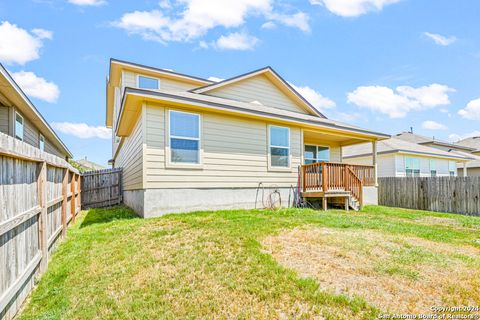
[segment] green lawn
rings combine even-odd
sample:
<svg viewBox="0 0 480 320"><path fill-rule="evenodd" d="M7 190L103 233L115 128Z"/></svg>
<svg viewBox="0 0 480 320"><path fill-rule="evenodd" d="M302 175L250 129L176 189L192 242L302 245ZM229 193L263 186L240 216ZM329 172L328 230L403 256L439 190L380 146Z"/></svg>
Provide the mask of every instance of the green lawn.
<svg viewBox="0 0 480 320"><path fill-rule="evenodd" d="M19 319L247 319L373 319L383 312L416 312L432 305L480 305L480 218L373 206L368 206L361 212L332 210L327 212L304 209L292 209L277 211L248 210L206 212L171 215L155 219L139 219L128 208L84 211L53 256L47 272L42 278Z"/></svg>

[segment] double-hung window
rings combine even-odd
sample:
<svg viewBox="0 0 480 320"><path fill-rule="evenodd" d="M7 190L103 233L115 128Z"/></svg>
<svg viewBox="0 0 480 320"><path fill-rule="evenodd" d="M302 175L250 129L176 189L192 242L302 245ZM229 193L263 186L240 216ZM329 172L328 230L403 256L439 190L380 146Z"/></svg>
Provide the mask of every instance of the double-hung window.
<svg viewBox="0 0 480 320"><path fill-rule="evenodd" d="M313 145L305 145L304 150L304 163L307 164L315 163L320 162L328 162L330 159L330 151L329 147Z"/></svg>
<svg viewBox="0 0 480 320"><path fill-rule="evenodd" d="M43 135L41 134L39 134L39 149L42 151L44 151L45 147L45 139Z"/></svg>
<svg viewBox="0 0 480 320"><path fill-rule="evenodd" d="M24 119L19 113L15 112L15 137L18 139L23 141L24 137Z"/></svg>
<svg viewBox="0 0 480 320"><path fill-rule="evenodd" d="M170 160L172 163L191 164L200 164L200 115L191 113L169 110L169 128L170 150Z"/></svg>
<svg viewBox="0 0 480 320"><path fill-rule="evenodd" d="M275 126L271 125L273 126L269 126L269 140L270 162L270 166L273 167L287 168L290 167L290 132L289 128L285 127Z"/></svg>
<svg viewBox="0 0 480 320"><path fill-rule="evenodd" d="M409 177L419 177L420 175L420 161L418 158L410 157L405 157L405 166L406 176Z"/></svg>
<svg viewBox="0 0 480 320"><path fill-rule="evenodd" d="M449 169L449 175L451 176L455 176L456 170L456 162L454 161L449 161L448 165Z"/></svg>
<svg viewBox="0 0 480 320"><path fill-rule="evenodd" d="M436 164L436 160L432 159L430 159L430 169L431 177L436 177L437 173Z"/></svg>
<svg viewBox="0 0 480 320"><path fill-rule="evenodd" d="M159 79L139 75L137 79L137 84L138 88L145 89L151 89L155 90L160 89L160 84Z"/></svg>

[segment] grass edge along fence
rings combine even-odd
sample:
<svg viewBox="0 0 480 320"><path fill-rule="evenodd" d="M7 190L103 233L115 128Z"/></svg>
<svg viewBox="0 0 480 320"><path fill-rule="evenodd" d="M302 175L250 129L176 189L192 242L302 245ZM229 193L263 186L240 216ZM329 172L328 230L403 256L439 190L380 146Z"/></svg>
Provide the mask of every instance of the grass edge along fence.
<svg viewBox="0 0 480 320"><path fill-rule="evenodd" d="M7 135L0 133L0 290L0 319L11 319L16 315L24 301L34 286L34 278L39 276L47 270L49 256L54 250L59 240L65 236L67 226L75 217L80 210L81 205L81 182L79 172L63 159L54 155L50 154Z"/></svg>
<svg viewBox="0 0 480 320"><path fill-rule="evenodd" d="M480 216L480 177L469 177L383 177L378 179L378 201L379 205L439 212L445 212L476 216Z"/></svg>

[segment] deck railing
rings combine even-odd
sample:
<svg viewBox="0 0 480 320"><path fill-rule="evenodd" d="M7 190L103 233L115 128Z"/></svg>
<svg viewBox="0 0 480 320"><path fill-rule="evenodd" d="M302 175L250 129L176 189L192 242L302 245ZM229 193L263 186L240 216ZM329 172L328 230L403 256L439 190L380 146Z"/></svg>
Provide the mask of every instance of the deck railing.
<svg viewBox="0 0 480 320"><path fill-rule="evenodd" d="M319 163L306 164L301 166L302 188L302 192L313 191L350 191L359 195L361 191L357 191L359 182L363 186L371 186L375 185L374 170L374 166L358 165L330 162L323 162ZM355 187L355 190L349 190Z"/></svg>

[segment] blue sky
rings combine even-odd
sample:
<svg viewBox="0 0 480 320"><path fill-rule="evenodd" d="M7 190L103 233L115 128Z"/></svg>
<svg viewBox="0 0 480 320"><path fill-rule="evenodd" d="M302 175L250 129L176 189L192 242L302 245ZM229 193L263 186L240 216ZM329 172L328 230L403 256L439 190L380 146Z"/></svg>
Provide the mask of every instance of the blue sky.
<svg viewBox="0 0 480 320"><path fill-rule="evenodd" d="M120 1L106 0L5 0L0 2L0 62L5 65L77 158L85 157L104 165L111 156L110 133L104 126L105 118L105 80L108 70L108 61L112 57L208 78L226 78L270 65L302 93L328 117L390 134L408 130L412 126L415 132L436 138L453 140L470 135L480 135L480 1L350 0L310 0L299 1L243 0Z"/></svg>

